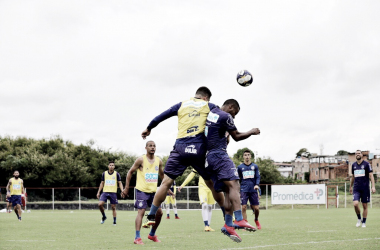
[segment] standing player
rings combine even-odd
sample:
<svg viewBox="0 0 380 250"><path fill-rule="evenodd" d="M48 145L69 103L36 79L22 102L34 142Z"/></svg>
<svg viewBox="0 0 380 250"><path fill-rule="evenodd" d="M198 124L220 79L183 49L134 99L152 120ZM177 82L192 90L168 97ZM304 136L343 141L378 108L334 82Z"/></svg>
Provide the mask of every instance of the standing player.
<svg viewBox="0 0 380 250"><path fill-rule="evenodd" d="M138 210L138 213L135 222L136 235L135 236L134 244L138 244L143 245L143 243L140 234L141 227L144 214L147 207L151 207L153 199L157 190L158 178L158 174L161 180L165 177L162 168L162 160L158 157L154 155L156 150L156 144L152 141L148 141L145 148L146 150L146 154L138 158L128 172L126 179L125 189L122 192L122 197L128 196L128 192L131 178L133 173L137 171L136 190L136 199L135 206ZM162 216L162 209L158 208L156 216L156 224L154 224L147 238L155 242L160 242L160 241L155 234L156 230L160 223Z"/></svg>
<svg viewBox="0 0 380 250"><path fill-rule="evenodd" d="M172 190L173 195L169 194L167 194L165 201L165 205L167 216L166 220L167 219L170 219L170 204L172 205L175 215L175 219L180 219L178 216L176 202L176 182L174 181L172 186L170 188L171 192Z"/></svg>
<svg viewBox="0 0 380 250"><path fill-rule="evenodd" d="M243 219L247 221L247 202L249 199L250 206L254 212L255 216L255 222L258 230L262 228L258 220L259 212L259 192L260 176L259 169L257 165L251 162L251 150L245 150L243 154L244 163L238 166L238 172L240 180L241 185L240 186L240 192L242 209Z"/></svg>
<svg viewBox="0 0 380 250"><path fill-rule="evenodd" d="M366 227L366 222L368 211L368 207L367 205L370 201L370 193L369 182L371 179L372 187L372 193L376 192L374 179L373 175L373 171L370 164L362 159L363 155L361 150L357 150L355 153L356 158L356 162L352 163L352 175L350 183L350 193L353 194L353 203L355 211L357 215L358 220L356 226L356 227L360 227L360 224L362 224L362 227ZM363 210L363 218L361 221L361 217L359 204L360 200L362 202Z"/></svg>
<svg viewBox="0 0 380 250"><path fill-rule="evenodd" d="M101 223L102 225L107 218L104 211L104 205L108 198L111 204L114 219L113 223L116 227L116 205L118 204L117 195L117 187L119 186L120 190L123 190L123 185L121 181L121 177L119 173L114 170L115 166L114 161L109 161L108 170L102 173L101 181L97 195L97 197L99 200L98 206L102 215ZM99 194L103 188L103 192L101 195Z"/></svg>
<svg viewBox="0 0 380 250"><path fill-rule="evenodd" d="M240 107L237 101L233 99L230 99L225 101L221 108L216 107L211 110L207 118L205 132L207 139L207 146L208 152L206 160L206 168L212 175L214 183L219 184L220 181L224 184L225 200L224 206L226 211L225 220L225 225L221 228L222 232L234 241L241 242L242 240L237 234L234 227L246 229L248 231L256 231L256 229L243 219L240 202L239 186L238 179L239 179L236 167L226 152L228 132L235 141L243 140L251 136L260 134L260 130L258 128L254 128L244 133L238 131L234 124L234 118L240 110ZM232 219L233 213L235 217L235 225L232 220Z"/></svg>
<svg viewBox="0 0 380 250"><path fill-rule="evenodd" d="M23 180L19 177L19 171L15 170L13 174L14 177L10 179L8 183L6 188L7 192L7 197L9 201L12 205L19 221L21 222L21 217L22 213L21 208L21 198L22 190L24 190L23 184Z"/></svg>
<svg viewBox="0 0 380 250"><path fill-rule="evenodd" d="M205 232L209 232L216 231L210 227L212 215L212 207L215 203L215 200L210 189L209 189L205 183L203 178L199 175L198 188L198 192L199 200L202 206L202 216L205 226L204 230ZM197 174L196 170L193 170L184 181L178 189L178 192L181 192L182 188L188 184L195 176Z"/></svg>
<svg viewBox="0 0 380 250"><path fill-rule="evenodd" d="M211 109L217 107L209 102L211 95L211 91L206 87L200 87L196 92L194 98L178 103L153 119L148 126L142 133L143 140L150 135L152 129L156 127L161 122L173 116L178 116L178 132L177 139L166 164L164 172L164 178L155 196L149 213L147 219L149 225L155 224L155 215L161 203L165 200L167 192L177 177L183 174L186 168L191 165L204 178L207 185L212 191L215 198L223 210L223 195L215 192L213 187L213 183L205 170L205 160L206 148L204 131L207 116Z"/></svg>

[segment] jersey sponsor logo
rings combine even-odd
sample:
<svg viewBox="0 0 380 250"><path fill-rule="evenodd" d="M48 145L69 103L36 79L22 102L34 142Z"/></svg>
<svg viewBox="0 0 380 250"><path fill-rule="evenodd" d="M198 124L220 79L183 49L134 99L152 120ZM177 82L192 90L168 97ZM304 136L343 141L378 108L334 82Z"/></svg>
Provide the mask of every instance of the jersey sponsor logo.
<svg viewBox="0 0 380 250"><path fill-rule="evenodd" d="M146 172L145 177L146 182L152 183L156 183L158 180L158 174L156 173L147 173Z"/></svg>
<svg viewBox="0 0 380 250"><path fill-rule="evenodd" d="M255 174L255 172L253 171L246 171L242 172L243 176L243 179L254 178Z"/></svg>
<svg viewBox="0 0 380 250"><path fill-rule="evenodd" d="M117 183L116 182L115 180L105 180L105 186L113 186Z"/></svg>
<svg viewBox="0 0 380 250"><path fill-rule="evenodd" d="M209 112L207 119L209 121L215 123L218 121L219 117L219 115L212 112Z"/></svg>
<svg viewBox="0 0 380 250"><path fill-rule="evenodd" d="M195 145L190 145L185 148L185 153L197 154L197 149L195 149Z"/></svg>
<svg viewBox="0 0 380 250"><path fill-rule="evenodd" d="M196 102L192 100L188 100L190 101L183 102L182 105L184 107L192 106L197 107L201 107L207 105L207 102L204 101Z"/></svg>
<svg viewBox="0 0 380 250"><path fill-rule="evenodd" d="M195 117L200 116L200 113L198 111L194 110L188 114L188 117Z"/></svg>
<svg viewBox="0 0 380 250"><path fill-rule="evenodd" d="M199 130L198 127L200 126L194 126L190 127L187 131L187 133L191 133L195 132Z"/></svg>
<svg viewBox="0 0 380 250"><path fill-rule="evenodd" d="M21 189L21 185L17 184L13 184L13 190L20 190Z"/></svg>
<svg viewBox="0 0 380 250"><path fill-rule="evenodd" d="M316 194L317 199L319 199L323 194L323 190L322 189L318 189L318 187L314 193Z"/></svg>
<svg viewBox="0 0 380 250"><path fill-rule="evenodd" d="M355 170L354 173L355 178L358 177L364 177L365 175L365 170L363 169L359 169L361 170Z"/></svg>

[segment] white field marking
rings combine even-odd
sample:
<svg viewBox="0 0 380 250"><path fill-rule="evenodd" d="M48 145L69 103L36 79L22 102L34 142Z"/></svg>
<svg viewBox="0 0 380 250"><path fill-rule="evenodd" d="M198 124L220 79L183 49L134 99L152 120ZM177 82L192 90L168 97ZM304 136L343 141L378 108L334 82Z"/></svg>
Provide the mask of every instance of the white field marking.
<svg viewBox="0 0 380 250"><path fill-rule="evenodd" d="M376 240L380 240L380 238L365 238L361 239L345 240L340 240L322 241L312 241L308 242L290 243L286 244L268 245L257 246L240 248L234 248L223 249L221 250L226 250L245 249L253 249L258 248L277 247L284 246L297 245L314 244L329 243L340 242L357 241L361 241Z"/></svg>
<svg viewBox="0 0 380 250"><path fill-rule="evenodd" d="M322 232L333 232L338 230L322 230L320 231L308 231L308 233Z"/></svg>
<svg viewBox="0 0 380 250"><path fill-rule="evenodd" d="M53 242L57 240L7 240L5 241L18 242L46 242L50 241L48 242Z"/></svg>

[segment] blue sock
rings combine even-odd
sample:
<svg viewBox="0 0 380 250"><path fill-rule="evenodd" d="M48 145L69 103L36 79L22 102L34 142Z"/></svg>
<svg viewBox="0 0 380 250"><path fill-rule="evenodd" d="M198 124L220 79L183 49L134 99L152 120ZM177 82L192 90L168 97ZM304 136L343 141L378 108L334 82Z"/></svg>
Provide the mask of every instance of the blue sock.
<svg viewBox="0 0 380 250"><path fill-rule="evenodd" d="M136 235L135 239L140 238L141 238L140 235L140 231L136 231Z"/></svg>
<svg viewBox="0 0 380 250"><path fill-rule="evenodd" d="M232 227L233 225L232 219L232 215L226 214L225 217L225 221L226 225Z"/></svg>
<svg viewBox="0 0 380 250"><path fill-rule="evenodd" d="M21 220L21 217L19 217L19 220ZM363 223L365 223L364 221Z"/></svg>
<svg viewBox="0 0 380 250"><path fill-rule="evenodd" d="M104 219L106 216L104 211L102 212L101 212Z"/></svg>
<svg viewBox="0 0 380 250"><path fill-rule="evenodd" d="M116 224L116 217L114 217L114 224Z"/></svg>
<svg viewBox="0 0 380 250"><path fill-rule="evenodd" d="M224 219L226 214L225 213L225 208L223 206L221 207L220 207L223 213L223 217Z"/></svg>
<svg viewBox="0 0 380 250"><path fill-rule="evenodd" d="M157 210L160 208L152 204L150 211L148 215L155 215L157 211Z"/></svg>
<svg viewBox="0 0 380 250"><path fill-rule="evenodd" d="M204 221L205 226L209 226L208 221Z"/></svg>
<svg viewBox="0 0 380 250"><path fill-rule="evenodd" d="M238 211L234 211L234 213L236 221L240 221L243 220L242 211L240 210L236 210Z"/></svg>
<svg viewBox="0 0 380 250"><path fill-rule="evenodd" d="M360 212L359 214L357 214L358 219L360 220L361 218Z"/></svg>
<svg viewBox="0 0 380 250"><path fill-rule="evenodd" d="M366 223L366 218L363 217L362 223ZM20 218L21 220L21 217Z"/></svg>
<svg viewBox="0 0 380 250"><path fill-rule="evenodd" d="M175 217L178 217L177 213L176 215L175 213Z"/></svg>
<svg viewBox="0 0 380 250"><path fill-rule="evenodd" d="M153 229L153 226L149 234L150 236L154 236L156 231L157 230Z"/></svg>

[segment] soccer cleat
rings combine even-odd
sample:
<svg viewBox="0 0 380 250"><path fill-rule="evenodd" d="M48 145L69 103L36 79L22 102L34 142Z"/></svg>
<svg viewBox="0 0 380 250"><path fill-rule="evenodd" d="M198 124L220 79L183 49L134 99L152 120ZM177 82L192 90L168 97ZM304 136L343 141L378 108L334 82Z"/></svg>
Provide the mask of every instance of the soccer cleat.
<svg viewBox="0 0 380 250"><path fill-rule="evenodd" d="M222 228L221 231L221 232L227 236L232 240L233 240L233 241L238 243L242 241L242 240L236 232L234 228L235 227L230 227L225 224Z"/></svg>
<svg viewBox="0 0 380 250"><path fill-rule="evenodd" d="M170 219L169 215L167 218L166 216L166 219Z"/></svg>
<svg viewBox="0 0 380 250"><path fill-rule="evenodd" d="M364 223L362 223L362 228L366 228L366 224Z"/></svg>
<svg viewBox="0 0 380 250"><path fill-rule="evenodd" d="M104 223L107 218L108 217L104 217L102 218L100 223L103 224L104 224Z"/></svg>
<svg viewBox="0 0 380 250"><path fill-rule="evenodd" d="M257 229L251 225L246 221L244 219L240 221L236 221L236 219L234 224L235 228L240 229L244 229L250 232L255 232Z"/></svg>
<svg viewBox="0 0 380 250"><path fill-rule="evenodd" d="M261 229L261 225L258 220L256 221L255 222L255 223L257 227L257 229L261 230L259 229Z"/></svg>
<svg viewBox="0 0 380 250"><path fill-rule="evenodd" d="M144 245L144 243L143 243L141 238L138 238L134 240L134 244Z"/></svg>
<svg viewBox="0 0 380 250"><path fill-rule="evenodd" d="M359 218L356 224L356 227L360 227L361 223L361 220Z"/></svg>
<svg viewBox="0 0 380 250"><path fill-rule="evenodd" d="M148 239L153 241L154 242L161 242L156 235L154 236L148 235Z"/></svg>
<svg viewBox="0 0 380 250"><path fill-rule="evenodd" d="M210 232L214 232L216 230L212 229L209 225L208 228Z"/></svg>
<svg viewBox="0 0 380 250"><path fill-rule="evenodd" d="M175 218L176 219L180 219L177 215Z"/></svg>
<svg viewBox="0 0 380 250"><path fill-rule="evenodd" d="M114 226L118 225L114 222L113 225Z"/></svg>
<svg viewBox="0 0 380 250"><path fill-rule="evenodd" d="M141 227L146 228L150 228L149 221L147 221L141 225L143 226Z"/></svg>
<svg viewBox="0 0 380 250"><path fill-rule="evenodd" d="M210 232L210 227L209 226L205 226L204 231L206 232Z"/></svg>
<svg viewBox="0 0 380 250"><path fill-rule="evenodd" d="M155 215L147 215L147 218L144 224L144 225L148 226L144 228L146 228L150 226L156 225L155 224Z"/></svg>

